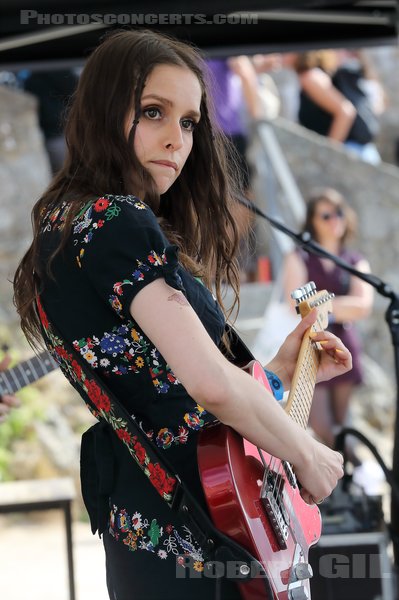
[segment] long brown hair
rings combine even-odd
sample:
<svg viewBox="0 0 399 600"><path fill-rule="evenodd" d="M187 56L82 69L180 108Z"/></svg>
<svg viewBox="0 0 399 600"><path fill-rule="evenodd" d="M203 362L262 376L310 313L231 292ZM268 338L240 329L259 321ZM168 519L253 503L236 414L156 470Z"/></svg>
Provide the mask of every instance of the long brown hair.
<svg viewBox="0 0 399 600"><path fill-rule="evenodd" d="M41 340L40 325L35 299L42 286L44 272L39 260L40 231L44 212L58 208L66 199L70 208L59 245L46 266L47 274L51 277L51 260L65 246L73 219L86 200L110 193L118 195L134 194L144 189L144 199L158 217L167 237L181 248L180 258L184 265L194 273L201 276L208 287L215 286L217 298L222 306L222 285L226 282L233 287L237 303L239 282L237 263L235 257L238 245L238 233L231 210L240 191L240 185L234 173L233 161L227 159L227 153L235 153L214 123L212 104L207 92L206 66L198 51L187 44L155 32L134 30L111 33L90 56L82 73L68 113L65 131L67 153L64 165L32 210L33 242L18 266L14 280L14 302L21 319L21 326L29 342L34 346ZM193 147L182 172L171 188L160 198L152 177L139 162L134 152L134 125L127 139L124 131L126 115L134 109L135 121L140 117L140 100L145 83L154 66L167 64L189 68L197 77L202 90L200 110L201 118L193 133Z"/></svg>

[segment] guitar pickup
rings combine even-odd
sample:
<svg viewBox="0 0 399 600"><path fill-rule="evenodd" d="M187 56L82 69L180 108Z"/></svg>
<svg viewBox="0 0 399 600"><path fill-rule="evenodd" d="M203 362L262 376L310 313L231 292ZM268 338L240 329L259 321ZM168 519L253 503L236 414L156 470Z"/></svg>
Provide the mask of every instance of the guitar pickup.
<svg viewBox="0 0 399 600"><path fill-rule="evenodd" d="M284 479L279 475L269 472L265 478L262 488L260 499L269 519L269 521L276 535L280 548L283 549L287 548L286 540L287 540L289 533L288 529L289 517L283 503L283 499Z"/></svg>

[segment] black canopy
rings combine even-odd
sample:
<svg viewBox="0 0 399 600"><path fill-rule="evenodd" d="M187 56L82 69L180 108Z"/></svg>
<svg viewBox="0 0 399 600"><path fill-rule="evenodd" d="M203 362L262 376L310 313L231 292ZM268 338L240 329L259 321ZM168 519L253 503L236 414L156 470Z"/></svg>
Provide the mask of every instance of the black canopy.
<svg viewBox="0 0 399 600"><path fill-rule="evenodd" d="M39 0L33 9L27 9L26 4L15 0L1 0L0 13L0 68L15 65L38 63L52 65L81 62L108 28L133 26L153 28L193 42L214 55L297 50L322 47L347 47L392 44L397 42L398 24L397 0L204 0L200 2L183 0L142 0L113 2L109 0Z"/></svg>

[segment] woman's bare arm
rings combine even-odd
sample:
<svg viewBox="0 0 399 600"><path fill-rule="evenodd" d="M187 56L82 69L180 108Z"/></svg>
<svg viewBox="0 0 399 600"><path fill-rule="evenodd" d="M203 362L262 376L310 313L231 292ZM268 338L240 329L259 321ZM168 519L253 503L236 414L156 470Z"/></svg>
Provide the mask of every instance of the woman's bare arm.
<svg viewBox="0 0 399 600"><path fill-rule="evenodd" d="M356 116L356 109L353 104L340 93L334 86L329 75L320 69L315 68L304 72L299 77L302 90L320 107L332 115L332 123L327 137L343 143L346 139Z"/></svg>
<svg viewBox="0 0 399 600"><path fill-rule="evenodd" d="M280 458L292 462L304 488L304 497L323 498L331 492L342 473L340 456L316 441L286 415L268 390L248 374L231 364L216 347L183 294L168 286L163 279L158 279L139 292L132 302L130 310L133 318L162 354L191 397L202 406L253 443ZM336 374L344 372L351 368L351 356L341 342L329 334L321 332L319 339L327 339L327 344L340 348L340 363L335 362L330 346L324 354L325 370ZM316 317L311 314L298 325L290 344L297 347L297 355L303 334ZM291 365L285 365L286 381L292 376L295 363L293 359Z"/></svg>

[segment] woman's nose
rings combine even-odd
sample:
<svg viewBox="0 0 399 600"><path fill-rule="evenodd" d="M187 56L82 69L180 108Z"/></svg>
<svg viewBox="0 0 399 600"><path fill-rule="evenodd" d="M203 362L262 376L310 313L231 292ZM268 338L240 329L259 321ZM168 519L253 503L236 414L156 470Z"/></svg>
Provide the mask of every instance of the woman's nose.
<svg viewBox="0 0 399 600"><path fill-rule="evenodd" d="M173 150L179 150L183 145L183 138L181 126L179 121L179 123L170 123L167 128L164 144L166 148L173 148Z"/></svg>

